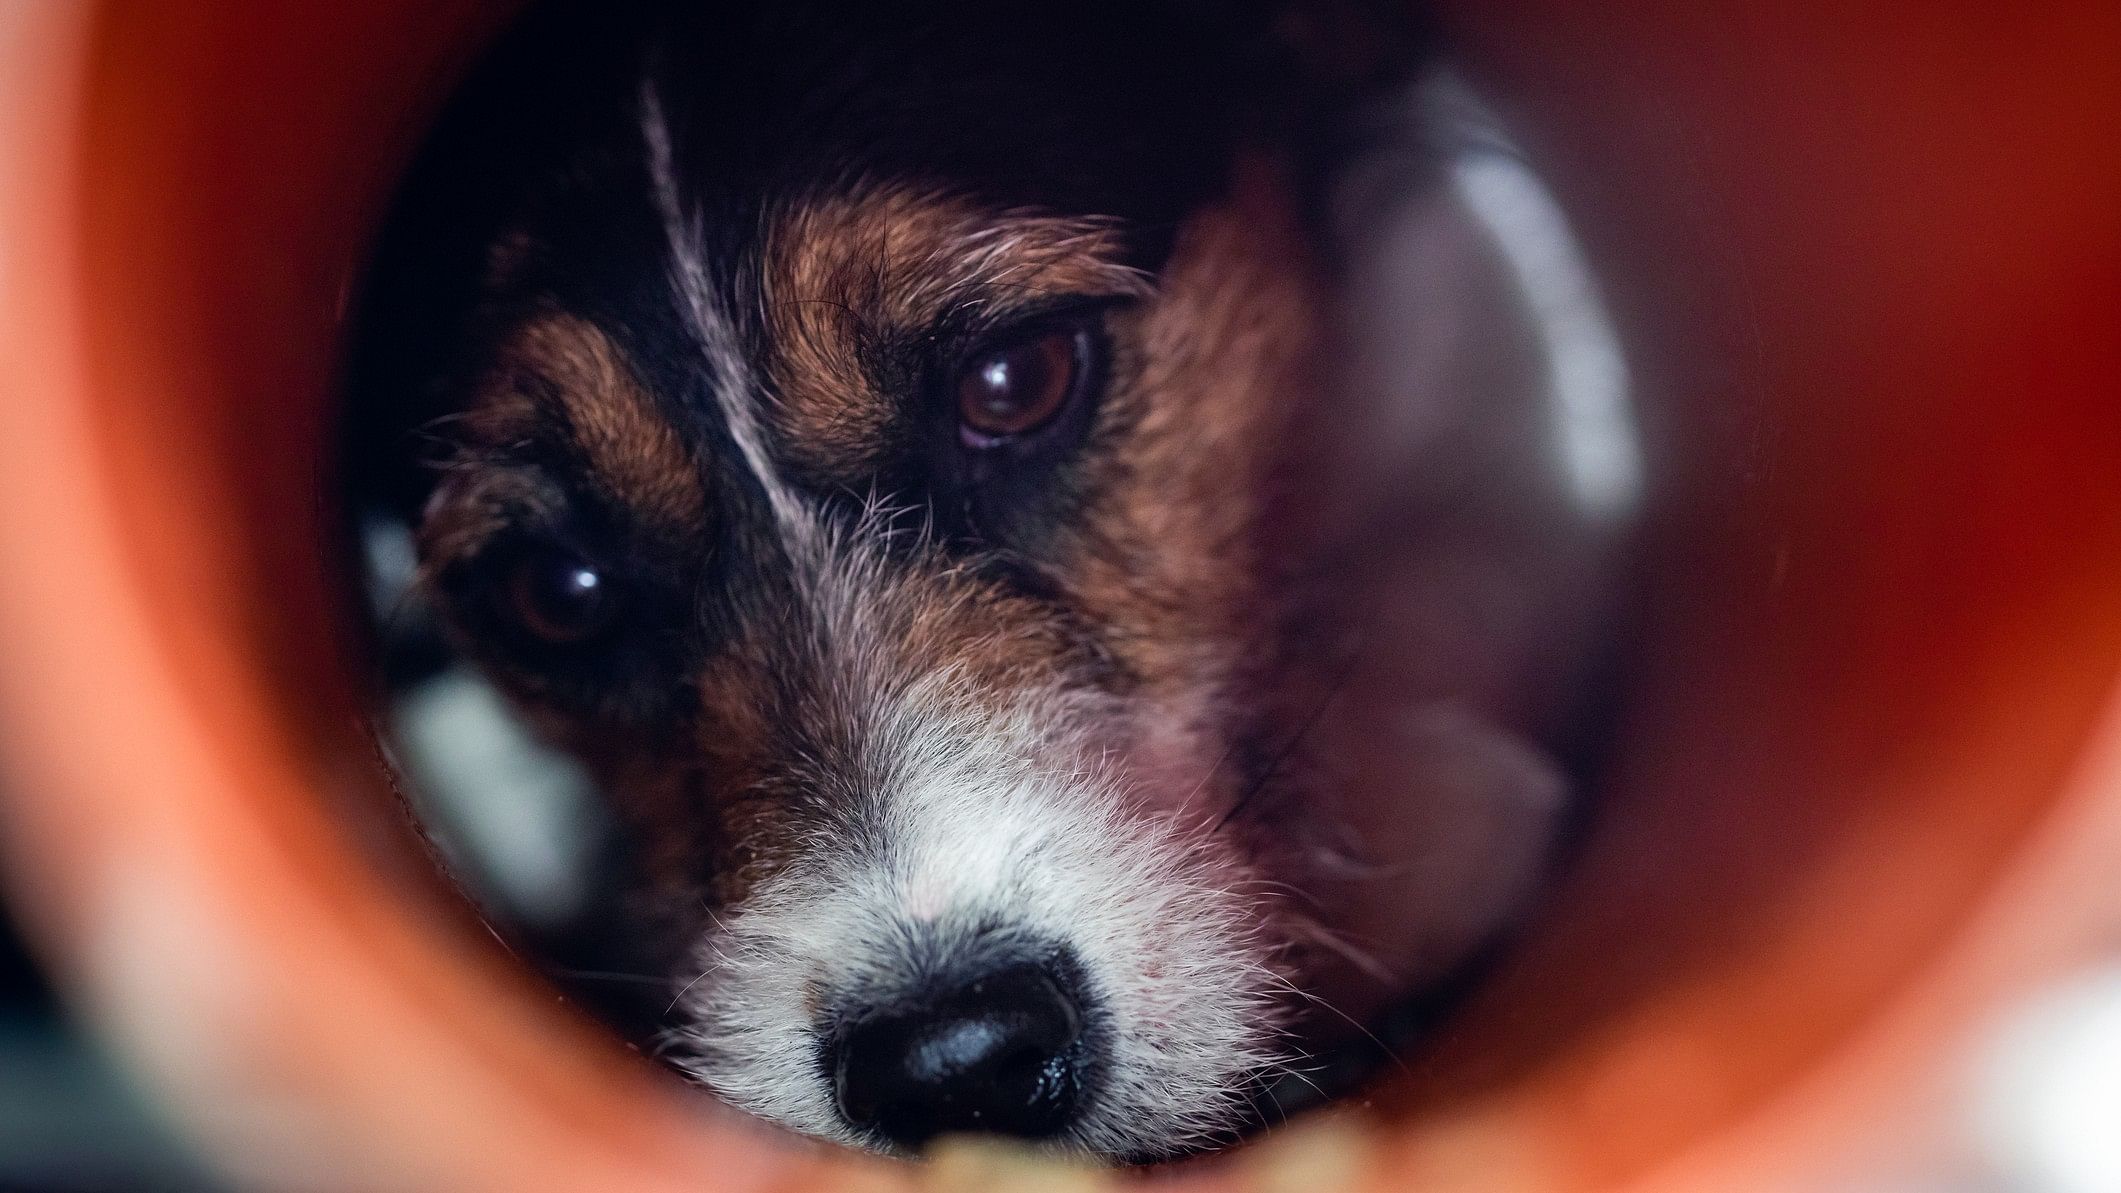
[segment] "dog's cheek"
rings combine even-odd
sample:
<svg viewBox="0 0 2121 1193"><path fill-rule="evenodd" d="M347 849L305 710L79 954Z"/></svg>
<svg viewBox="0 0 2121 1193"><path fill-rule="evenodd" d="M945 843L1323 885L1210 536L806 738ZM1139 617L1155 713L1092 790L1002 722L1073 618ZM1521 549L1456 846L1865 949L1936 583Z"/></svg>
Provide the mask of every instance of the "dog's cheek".
<svg viewBox="0 0 2121 1193"><path fill-rule="evenodd" d="M1319 301L1291 215L1278 211L1270 196L1199 216L1185 231L1158 297L1130 335L1138 362L1123 399L1136 414L1112 444L1072 547L1078 557L1066 569L1086 623L1110 627L1109 642L1163 719L1182 716L1202 727L1219 721L1225 708L1216 693L1246 676L1265 640L1276 597L1264 580L1258 539L1271 468L1287 437L1289 412L1318 406L1305 398L1318 387Z"/></svg>
<svg viewBox="0 0 2121 1193"><path fill-rule="evenodd" d="M740 656L720 660L697 680L699 712L688 742L690 756L683 761L698 777L685 815L697 826L691 848L678 862L702 884L709 903L718 907L735 907L786 862L791 843L801 835L796 817L800 804L774 760L785 751L778 744L769 710L775 704L760 666Z"/></svg>
<svg viewBox="0 0 2121 1193"><path fill-rule="evenodd" d="M577 736L596 739L574 745L574 754L584 762L616 825L626 838L629 880L641 889L634 894L650 904L681 903L696 898L704 871L700 864L712 836L701 811L705 801L698 767L674 752L668 742L621 738L577 726Z"/></svg>

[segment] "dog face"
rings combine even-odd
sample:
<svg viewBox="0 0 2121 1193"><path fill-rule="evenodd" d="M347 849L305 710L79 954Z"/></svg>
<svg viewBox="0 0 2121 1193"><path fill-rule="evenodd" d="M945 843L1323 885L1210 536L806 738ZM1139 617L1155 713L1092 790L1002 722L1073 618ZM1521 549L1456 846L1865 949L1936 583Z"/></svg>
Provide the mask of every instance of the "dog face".
<svg viewBox="0 0 2121 1193"><path fill-rule="evenodd" d="M1329 667L1290 600L1287 491L1302 484L1332 336L1290 157L1242 121L1241 75L1224 27L1148 4L845 13L762 12L645 25L503 207L464 303L447 316L447 458L417 528L424 577L456 640L548 735L585 761L629 830L631 877L609 911L614 931L638 935L671 985L660 1044L674 1064L739 1107L825 1139L901 1151L948 1131L999 1131L1115 1158L1161 1156L1227 1137L1264 1074L1288 1061L1330 930L1282 893L1319 865L1289 749Z"/></svg>

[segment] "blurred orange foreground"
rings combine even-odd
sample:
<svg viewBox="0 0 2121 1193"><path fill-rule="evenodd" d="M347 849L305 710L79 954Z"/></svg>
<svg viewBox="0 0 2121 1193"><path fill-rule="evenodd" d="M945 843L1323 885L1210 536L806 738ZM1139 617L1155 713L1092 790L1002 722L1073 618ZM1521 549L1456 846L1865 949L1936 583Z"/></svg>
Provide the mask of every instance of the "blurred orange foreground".
<svg viewBox="0 0 2121 1193"><path fill-rule="evenodd" d="M1514 110L1598 261L1647 390L1661 482L1643 683L1628 718L1604 821L1543 931L1420 1068L1337 1122L1158 1178L1221 1189L1750 1190L1892 1176L1960 1149L1941 1087L1967 1034L2003 1000L2088 955L2121 905L2107 872L2121 837L2121 6L1850 5L1794 0L1708 5L1445 4L1467 67ZM0 0L0 806L11 891L68 988L232 1176L271 1187L468 1190L992 1187L967 1157L925 1172L796 1147L679 1094L528 984L407 851L356 715L317 500L347 295L396 170L506 3Z"/></svg>

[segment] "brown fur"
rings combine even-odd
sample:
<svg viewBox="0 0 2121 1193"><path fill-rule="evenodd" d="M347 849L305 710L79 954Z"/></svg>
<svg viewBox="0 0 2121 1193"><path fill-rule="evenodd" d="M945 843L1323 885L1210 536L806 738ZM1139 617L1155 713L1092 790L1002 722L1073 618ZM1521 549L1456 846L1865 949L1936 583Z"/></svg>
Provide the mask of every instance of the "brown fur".
<svg viewBox="0 0 2121 1193"><path fill-rule="evenodd" d="M633 517L667 534L700 538L708 528L708 512L699 470L679 434L660 413L617 346L589 320L557 311L535 315L510 333L478 387L473 404L449 428L457 454L421 525L422 557L431 573L476 553L491 537L526 514L557 509L562 500L542 474L507 459L512 447L546 439L555 425L565 429L568 445L582 458L595 482Z"/></svg>
<svg viewBox="0 0 2121 1193"><path fill-rule="evenodd" d="M876 392L859 360L864 334L923 327L954 303L1021 304L1027 294L1137 295L1137 306L1114 319L1115 363L1101 419L1115 428L1088 448L1089 501L1051 551L1058 601L1025 600L941 558L901 579L891 643L910 675L954 668L999 702L1015 690L1098 675L1159 712L1147 750L1192 771L1209 758L1269 599L1258 583L1257 510L1277 426L1309 383L1317 301L1302 270L1289 268L1299 246L1293 218L1261 168L1227 205L1201 213L1182 233L1158 287L1122 262L1119 238L1100 223L1000 211L889 189L801 208L776 225L767 262L768 366L778 400L768 412L775 446L808 482L857 483L900 396ZM778 730L765 713L779 627L765 624L723 645L695 674L700 728L690 751L604 739L579 742L653 847L645 863L666 904L732 904L786 861L803 814L799 802L770 787ZM543 313L515 332L468 422L480 440L497 444L534 433L540 404L524 397L532 379L560 397L570 439L608 492L649 523L695 529L707 518L697 465L609 339L583 319ZM537 499L534 484L516 469L473 470L443 492L423 536L431 563L468 551L502 522L506 505ZM1171 790L1144 792L1152 800L1192 799L1205 812L1228 798L1228 776L1171 774Z"/></svg>
<svg viewBox="0 0 2121 1193"><path fill-rule="evenodd" d="M662 415L615 343L589 320L556 312L538 315L516 330L487 384L505 405L527 384L556 396L572 441L603 488L645 522L662 530L699 537L706 530L707 510L696 461L675 429Z"/></svg>
<svg viewBox="0 0 2121 1193"><path fill-rule="evenodd" d="M853 195L826 198L799 205L776 221L769 234L763 289L772 342L766 366L778 396L779 441L796 473L823 483L853 483L868 472L897 400L868 387L860 355L866 342L930 327L948 309L975 306L1009 309L1048 295L1111 297L1140 295L1147 280L1119 261L1120 236L1108 222L1024 212L988 212L966 201L895 187L873 186Z"/></svg>
<svg viewBox="0 0 2121 1193"><path fill-rule="evenodd" d="M1083 619L1110 628L1112 649L1143 683L1145 701L1206 716L1205 701L1227 695L1273 596L1259 585L1261 560L1253 538L1279 433L1316 384L1314 355L1320 299L1299 263L1304 258L1293 217L1263 169L1255 170L1228 205L1201 213L1184 231L1155 299L1142 305L1123 335L1125 380L1114 396L1133 424L1100 467L1093 507L1078 520L1065 583Z"/></svg>

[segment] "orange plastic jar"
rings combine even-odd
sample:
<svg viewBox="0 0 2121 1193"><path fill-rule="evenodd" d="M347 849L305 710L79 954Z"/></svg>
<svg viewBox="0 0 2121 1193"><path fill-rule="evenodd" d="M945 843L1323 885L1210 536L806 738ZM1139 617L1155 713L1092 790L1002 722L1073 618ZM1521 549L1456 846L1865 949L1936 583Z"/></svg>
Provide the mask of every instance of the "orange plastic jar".
<svg viewBox="0 0 2121 1193"><path fill-rule="evenodd" d="M1652 431L1670 482L1654 526L1644 681L1619 747L1609 813L1539 933L1419 1067L1324 1127L1155 1178L1225 1188L1742 1190L1889 1173L1959 1146L1928 1094L1967 1030L1999 1002L2090 951L2120 905L2103 869L2121 843L2121 196L2121 10L2109 4L1851 6L1804 0L1702 6L1469 0L1442 6L1466 67L1514 110L1584 237L1662 416ZM0 8L0 825L15 901L64 984L219 1163L260 1185L444 1190L886 1188L917 1181L990 1187L964 1160L925 1172L796 1146L680 1094L529 982L405 856L358 720L316 508L347 297L384 202L425 120L510 5L46 0Z"/></svg>

